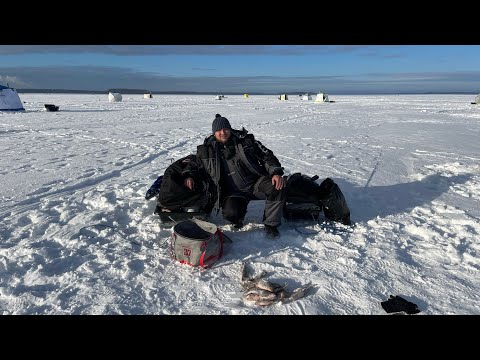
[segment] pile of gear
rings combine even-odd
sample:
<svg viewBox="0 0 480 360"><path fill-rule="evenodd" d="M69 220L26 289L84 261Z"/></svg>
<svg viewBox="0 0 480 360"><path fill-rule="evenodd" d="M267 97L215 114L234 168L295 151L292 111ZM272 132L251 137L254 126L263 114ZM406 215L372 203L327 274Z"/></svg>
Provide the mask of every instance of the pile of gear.
<svg viewBox="0 0 480 360"><path fill-rule="evenodd" d="M214 184L206 173L199 172L198 177L195 181L197 185L192 191L184 185L184 178L183 171L188 164L195 164L196 156L191 154L174 162L165 170L164 175L159 176L148 190L145 196L147 200L155 197L158 202L154 213L159 215L162 222L167 223L175 222L195 217L202 220L206 220L212 211L217 198ZM316 175L311 177L300 173L295 173L284 177L286 183L287 195L283 210L284 217L288 220L308 219L318 220L322 210L326 219L346 225L351 225L350 211L345 198L339 187L331 178L327 178L318 184L316 180L320 178Z"/></svg>

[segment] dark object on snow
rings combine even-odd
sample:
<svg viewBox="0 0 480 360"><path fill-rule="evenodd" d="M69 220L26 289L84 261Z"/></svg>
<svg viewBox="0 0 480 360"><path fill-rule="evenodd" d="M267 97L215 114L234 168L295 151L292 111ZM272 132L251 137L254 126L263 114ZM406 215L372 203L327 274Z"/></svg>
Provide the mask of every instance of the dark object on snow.
<svg viewBox="0 0 480 360"><path fill-rule="evenodd" d="M319 200L317 195L316 197L316 191L317 193L320 185L316 183L318 176L316 175L312 177L299 173L295 173L288 176L286 180L287 198L287 202L296 203L313 203L319 205Z"/></svg>
<svg viewBox="0 0 480 360"><path fill-rule="evenodd" d="M146 200L149 200L155 196L157 196L159 195L162 182L163 178L163 175L160 175L152 185L147 191L145 197Z"/></svg>
<svg viewBox="0 0 480 360"><path fill-rule="evenodd" d="M323 205L325 217L329 220L339 222L345 225L351 225L350 215L350 211L347 204L344 196L337 184L330 178L326 178L320 185L317 193L319 197L321 204Z"/></svg>
<svg viewBox="0 0 480 360"><path fill-rule="evenodd" d="M52 111L50 112L57 111L59 110L59 107L54 105L55 104L44 104L45 107L47 111Z"/></svg>
<svg viewBox="0 0 480 360"><path fill-rule="evenodd" d="M404 312L408 314L415 314L420 312L417 305L413 303L406 300L399 296L394 296L390 295L390 298L386 301L380 303L382 307L387 313Z"/></svg>
<svg viewBox="0 0 480 360"><path fill-rule="evenodd" d="M295 173L286 178L287 197L284 208L284 217L288 220L298 220L302 219L307 220L317 220L323 208L326 219L333 221L339 222L345 225L351 225L350 212L344 196L337 184L331 178L326 178L320 185L316 182L318 176L309 177L300 173Z"/></svg>
<svg viewBox="0 0 480 360"><path fill-rule="evenodd" d="M286 182L286 190L287 194L283 212L284 217L289 221L306 220L318 220L320 214L322 210L322 206L316 193L318 192L319 184L315 181L319 177L316 175L312 177L299 173L295 173L284 178Z"/></svg>
<svg viewBox="0 0 480 360"><path fill-rule="evenodd" d="M215 192L213 188L213 183L209 178L207 174L203 172L197 172L194 178L195 187L192 190L185 186L184 182L187 177L183 172L187 165L196 166L196 155L188 155L172 163L165 171L160 188L160 192L158 198L159 205L172 211L182 211L189 212L204 211L210 214L214 203L212 197Z"/></svg>
<svg viewBox="0 0 480 360"><path fill-rule="evenodd" d="M188 155L174 162L165 170L164 175L158 177L146 193L145 198L148 200L154 197L157 197L157 205L154 213L159 215L163 223L177 222L195 217L201 220L205 220L211 212L215 201L214 196L215 192L213 186L213 182L209 180L208 175L199 172L195 179L195 188L192 190L185 186L184 181L186 176L182 174L184 169L190 163L195 164L196 155Z"/></svg>
<svg viewBox="0 0 480 360"><path fill-rule="evenodd" d="M283 215L287 221L304 221L302 220L312 221L310 220L318 221L320 214L322 211L322 206L317 205L312 203L290 203L286 202L284 206Z"/></svg>

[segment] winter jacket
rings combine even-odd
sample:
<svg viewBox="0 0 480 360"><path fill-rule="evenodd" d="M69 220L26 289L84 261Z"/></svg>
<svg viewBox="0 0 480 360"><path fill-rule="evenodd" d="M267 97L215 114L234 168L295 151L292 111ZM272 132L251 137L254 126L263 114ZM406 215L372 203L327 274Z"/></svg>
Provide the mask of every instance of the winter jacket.
<svg viewBox="0 0 480 360"><path fill-rule="evenodd" d="M253 174L257 177L278 175L282 176L284 172L279 160L275 157L272 151L267 148L254 138L253 134L248 134L248 131L243 128L239 130L232 129L231 139L235 147L235 161L238 176L244 179L249 179ZM203 145L197 146L196 165L187 165L184 171L184 175L195 178L196 172L203 169L209 174L217 189L216 203L214 208L219 209L222 190L221 187L221 161L220 156L223 156L219 150L222 146L216 140L213 134L204 139ZM242 181L239 177L238 181Z"/></svg>

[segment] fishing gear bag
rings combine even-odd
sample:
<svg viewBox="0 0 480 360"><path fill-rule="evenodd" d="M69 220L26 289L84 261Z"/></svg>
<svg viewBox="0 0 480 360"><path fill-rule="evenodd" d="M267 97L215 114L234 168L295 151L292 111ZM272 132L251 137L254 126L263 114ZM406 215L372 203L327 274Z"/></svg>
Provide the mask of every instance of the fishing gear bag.
<svg viewBox="0 0 480 360"><path fill-rule="evenodd" d="M324 214L327 219L333 221L339 222L345 225L351 225L350 211L345 198L343 194L337 184L330 178L326 178L320 185L317 193L320 201L323 206Z"/></svg>
<svg viewBox="0 0 480 360"><path fill-rule="evenodd" d="M337 184L332 179L327 178L320 184L317 183L318 175L312 177L299 173L295 173L288 176L286 180L287 197L284 207L284 217L288 220L296 220L301 219L312 220L310 219L318 220L320 214L323 209L326 220L340 222L346 225L351 225L350 215L350 211L344 196Z"/></svg>
<svg viewBox="0 0 480 360"><path fill-rule="evenodd" d="M171 238L171 250L172 258L182 263L190 265L195 267L199 266L203 268L207 268L213 265L223 254L223 249L224 241L222 232L215 224L194 218L182 221L174 225Z"/></svg>
<svg viewBox="0 0 480 360"><path fill-rule="evenodd" d="M180 159L168 166L163 175L157 178L157 179L148 190L145 197L148 200L156 196L157 204L154 213L159 215L162 223L173 223L195 217L204 220L206 220L211 212L215 201L215 194L213 181L211 181L206 173L200 171L195 181L195 188L191 190L184 185L185 176L183 175L183 171L186 166L191 163L195 164L196 156L192 154Z"/></svg>
<svg viewBox="0 0 480 360"><path fill-rule="evenodd" d="M302 220L318 220L320 214L322 210L322 206L316 194L319 188L319 184L316 183L318 176L311 177L300 173L295 173L290 175L286 179L286 190L287 194L283 212L284 217L289 221Z"/></svg>
<svg viewBox="0 0 480 360"><path fill-rule="evenodd" d="M195 166L196 156L192 154L180 159L171 164L165 171L160 187L158 195L158 203L163 207L167 208L172 211L189 211L185 209L193 208L207 212L210 212L213 206L212 195L214 192L211 187L213 183L205 172L199 171L195 179L195 187L191 190L184 185L185 175L182 173L187 165Z"/></svg>

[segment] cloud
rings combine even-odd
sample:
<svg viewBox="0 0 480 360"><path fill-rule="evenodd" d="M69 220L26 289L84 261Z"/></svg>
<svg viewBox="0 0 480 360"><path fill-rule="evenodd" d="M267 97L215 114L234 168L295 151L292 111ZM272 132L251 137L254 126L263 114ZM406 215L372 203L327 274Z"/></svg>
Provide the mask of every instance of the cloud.
<svg viewBox="0 0 480 360"><path fill-rule="evenodd" d="M371 79L375 79L378 81L408 81L413 82L428 81L437 82L442 81L446 82L453 81L476 82L480 82L480 71L460 71L456 72L434 72L412 73L371 73L364 75Z"/></svg>
<svg viewBox="0 0 480 360"><path fill-rule="evenodd" d="M7 79L10 85L17 88L29 88L103 91L112 88L125 88L164 92L174 91L197 92L241 93L246 92L253 93L314 92L323 91L333 94L338 93L358 93L437 92L478 92L478 84L480 80L480 72L456 72L406 73L373 73L354 76L277 77L273 76L227 77L199 76L182 77L164 76L153 73L139 72L116 67L72 66L54 66L50 67L34 67L0 68L0 75L3 82Z"/></svg>
<svg viewBox="0 0 480 360"><path fill-rule="evenodd" d="M217 69L209 68L198 68L194 67L196 68L192 68L192 70L199 71L214 71Z"/></svg>
<svg viewBox="0 0 480 360"><path fill-rule="evenodd" d="M19 87L23 88L27 88L31 87L31 84L22 80L15 76L3 75L0 74L0 83L8 84L10 86L15 88L19 88Z"/></svg>
<svg viewBox="0 0 480 360"><path fill-rule="evenodd" d="M140 56L163 55L289 55L298 55L330 53L340 53L356 51L367 47L363 46L342 46L320 45L0 45L0 55L44 54L81 53L88 53L107 54L121 56Z"/></svg>

